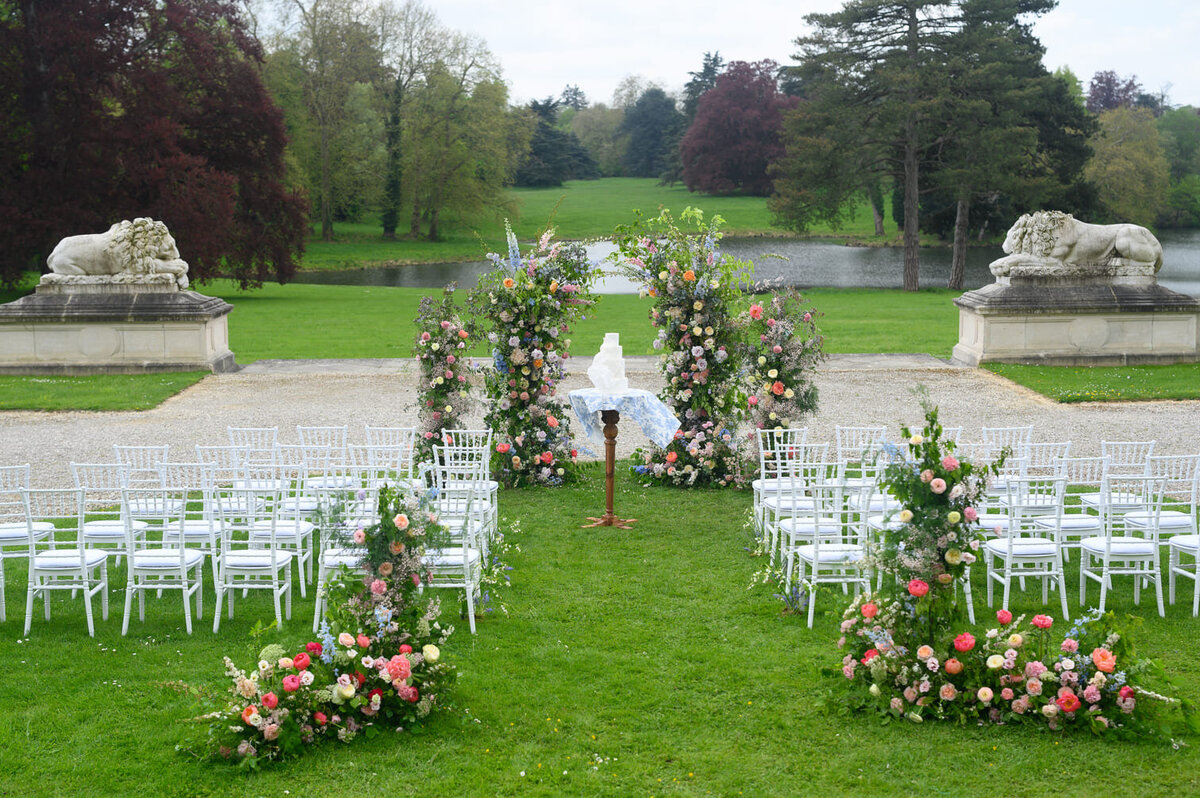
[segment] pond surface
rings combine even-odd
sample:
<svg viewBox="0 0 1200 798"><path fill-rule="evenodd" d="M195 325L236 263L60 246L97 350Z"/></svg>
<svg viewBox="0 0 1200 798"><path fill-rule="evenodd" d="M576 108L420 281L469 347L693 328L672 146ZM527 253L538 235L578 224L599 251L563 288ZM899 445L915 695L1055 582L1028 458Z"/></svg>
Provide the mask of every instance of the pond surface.
<svg viewBox="0 0 1200 798"><path fill-rule="evenodd" d="M847 246L835 243L793 239L755 238L724 240L722 252L754 263L756 280L777 280L800 287L847 287L902 288L903 252L902 248ZM475 287L479 276L493 268L488 261L461 263L426 264L331 271L300 272L295 280L302 283L437 288L455 280L463 290ZM1194 296L1200 296L1200 230L1165 231L1158 236L1164 248L1164 264L1158 276L1161 285ZM939 247L920 250L920 282L923 287L944 287L950 273L951 249ZM964 287L973 290L993 281L987 265L1004 254L998 246L968 249ZM598 293L636 293L638 287L620 275L608 274L597 284ZM601 261L615 250L611 243L589 244L588 253L596 261ZM599 264L608 271L612 264Z"/></svg>

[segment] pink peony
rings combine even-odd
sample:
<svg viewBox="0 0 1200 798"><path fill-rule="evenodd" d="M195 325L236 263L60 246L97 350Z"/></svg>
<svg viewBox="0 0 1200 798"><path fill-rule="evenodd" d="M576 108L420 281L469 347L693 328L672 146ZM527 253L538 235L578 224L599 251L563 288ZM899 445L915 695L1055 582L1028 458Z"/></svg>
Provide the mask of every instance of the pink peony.
<svg viewBox="0 0 1200 798"><path fill-rule="evenodd" d="M1129 699L1135 697L1135 692L1132 687L1126 685L1121 687L1118 694L1120 698L1125 699Z"/></svg>
<svg viewBox="0 0 1200 798"><path fill-rule="evenodd" d="M1049 616L1042 614L1034 615L1031 621L1032 625L1043 630L1049 629L1053 623L1053 619Z"/></svg>
<svg viewBox="0 0 1200 798"><path fill-rule="evenodd" d="M506 442L502 442L496 446L496 451L501 454L505 454L510 451L512 445Z"/></svg>
<svg viewBox="0 0 1200 798"><path fill-rule="evenodd" d="M932 471L928 469L921 471L920 478L923 483L929 483L933 480L934 476Z"/></svg>
<svg viewBox="0 0 1200 798"><path fill-rule="evenodd" d="M386 592L387 588L386 584L383 580L377 579L371 582L370 589L373 594L377 595L381 595Z"/></svg>
<svg viewBox="0 0 1200 798"><path fill-rule="evenodd" d="M1098 703L1101 699L1101 694L1099 688L1094 685L1088 685L1083 692L1084 701L1085 700L1090 703Z"/></svg>
<svg viewBox="0 0 1200 798"><path fill-rule="evenodd" d="M356 639L357 644L360 648L367 649L370 645L370 640L365 634L359 633Z"/></svg>
<svg viewBox="0 0 1200 798"><path fill-rule="evenodd" d="M955 650L962 653L968 652L974 648L976 641L974 637L969 633L964 632L956 637L953 642Z"/></svg>
<svg viewBox="0 0 1200 798"><path fill-rule="evenodd" d="M293 665L297 671L301 671L306 670L311 663L311 657L306 653L300 652L293 659ZM318 643L318 651L315 653L319 656L320 652Z"/></svg>
<svg viewBox="0 0 1200 798"><path fill-rule="evenodd" d="M927 594L929 590L929 585L925 582L919 579L913 579L908 584L908 590L913 597L920 598Z"/></svg>
<svg viewBox="0 0 1200 798"><path fill-rule="evenodd" d="M932 492L936 494L941 494L945 492L947 487L946 482L940 478L934 478L929 484Z"/></svg>
<svg viewBox="0 0 1200 798"><path fill-rule="evenodd" d="M1107 673L1111 673L1115 670L1116 658L1111 651L1101 648L1097 648L1092 653L1091 657L1094 664L1098 670Z"/></svg>
<svg viewBox="0 0 1200 798"><path fill-rule="evenodd" d="M1026 690L1030 696L1038 696L1042 694L1043 686L1041 681L1037 679L1029 679L1026 684Z"/></svg>
<svg viewBox="0 0 1200 798"><path fill-rule="evenodd" d="M400 513L395 516L393 520L396 527L399 531L405 531L409 526L410 522L406 514Z"/></svg>
<svg viewBox="0 0 1200 798"><path fill-rule="evenodd" d="M278 704L278 698L272 691L267 693L262 696L262 704L268 709L274 709Z"/></svg>
<svg viewBox="0 0 1200 798"><path fill-rule="evenodd" d="M1074 693L1068 693L1056 699L1056 703L1063 712L1074 712L1081 708L1081 703L1078 698Z"/></svg>
<svg viewBox="0 0 1200 798"><path fill-rule="evenodd" d="M763 308L757 304L752 304L749 310L749 314L751 318L757 320L762 318L763 312Z"/></svg>
<svg viewBox="0 0 1200 798"><path fill-rule="evenodd" d="M1014 697L1014 693L1012 689L1008 687L1002 689L1000 694L1002 699L1006 701L1012 701Z"/></svg>
<svg viewBox="0 0 1200 798"><path fill-rule="evenodd" d="M861 606L861 614L866 618L874 618L878 612L878 608L876 604L872 603L868 603Z"/></svg>
<svg viewBox="0 0 1200 798"><path fill-rule="evenodd" d="M305 645L305 649L310 655L319 657L323 652L323 644L316 642L310 642ZM296 660L294 657L294 663Z"/></svg>
<svg viewBox="0 0 1200 798"><path fill-rule="evenodd" d="M341 632L338 638L338 643L344 647L352 647L355 643L354 636L347 632Z"/></svg>
<svg viewBox="0 0 1200 798"><path fill-rule="evenodd" d="M963 512L964 518L969 522L975 522L978 518L978 513L975 508L971 507L966 507Z"/></svg>
<svg viewBox="0 0 1200 798"><path fill-rule="evenodd" d="M960 465L959 461L952 455L947 455L942 458L941 463L942 467L948 471L953 471L958 469Z"/></svg>
<svg viewBox="0 0 1200 798"><path fill-rule="evenodd" d="M287 692L295 692L301 685L300 677L295 674L289 674L282 679L283 689Z"/></svg>
<svg viewBox="0 0 1200 798"><path fill-rule="evenodd" d="M1007 625L1012 622L1013 616L1011 612L1005 609L1002 609L996 612L998 622L1002 625Z"/></svg>
<svg viewBox="0 0 1200 798"><path fill-rule="evenodd" d="M1078 652L1078 641L1068 638L1061 643L1061 650L1063 653L1072 654Z"/></svg>

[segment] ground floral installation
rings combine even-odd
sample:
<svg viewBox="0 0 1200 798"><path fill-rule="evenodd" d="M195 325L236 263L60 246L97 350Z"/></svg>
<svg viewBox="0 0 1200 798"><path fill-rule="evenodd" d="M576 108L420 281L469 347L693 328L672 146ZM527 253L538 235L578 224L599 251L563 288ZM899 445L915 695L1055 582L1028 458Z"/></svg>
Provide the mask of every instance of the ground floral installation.
<svg viewBox="0 0 1200 798"><path fill-rule="evenodd" d="M451 282L444 290L442 298L439 302L428 296L422 297L415 321L418 329L412 352L418 359L420 371L417 394L418 414L416 456L419 461L432 460L432 446L441 444L444 430L459 428L471 404L468 361L465 353L470 344L471 335L459 316L454 300L456 285Z"/></svg>
<svg viewBox="0 0 1200 798"><path fill-rule="evenodd" d="M494 368L483 371L489 407L485 420L496 436L492 469L506 484L560 485L577 477L577 451L571 447L567 406L557 395L557 387L564 375L564 363L569 357L570 340L566 336L594 300L589 290L595 275L583 244L552 242L553 229L545 231L532 252L522 257L515 236L507 225L509 248L507 259L490 253L496 269L480 278L478 287L471 293L470 304L477 321L486 322L493 351Z"/></svg>
<svg viewBox="0 0 1200 798"><path fill-rule="evenodd" d="M232 699L221 709L203 717L211 722L206 746L212 755L250 765L299 755L316 743L332 738L344 741L385 730L402 730L420 723L437 707L457 674L454 667L442 660L440 648L454 630L439 623L440 600L423 596L419 587L431 576L421 557L426 548L444 544L449 539L425 494L402 494L385 487L380 493L380 523L365 528L359 525L348 531L345 543L363 547L364 558L357 569L340 568L328 584L328 612L317 639L289 647L272 643L260 651L258 664L247 672L225 657L226 672L232 682Z"/></svg>
<svg viewBox="0 0 1200 798"><path fill-rule="evenodd" d="M755 302L738 319L746 334L744 357L749 385L747 401L749 420L753 429L747 434L751 444L743 461L753 470L758 466L757 437L754 430L771 430L800 426L803 418L817 410L818 394L812 376L818 364L824 360L823 339L817 332L816 319L819 314L809 306L798 291L790 290L772 292L768 301L762 304Z"/></svg>
<svg viewBox="0 0 1200 798"><path fill-rule="evenodd" d="M681 221L695 225L694 235L677 227L669 211L663 211L656 219L619 227L615 239L628 276L643 285L643 291L656 300L649 316L659 331L653 347L664 350L661 367L666 384L659 397L682 423L673 442L664 449L637 450L635 471L659 482L676 485L735 484L742 474L733 440L745 410L740 351L741 339L732 308L741 296L740 280L748 273L747 264L718 253L720 216L705 225L701 211L688 207L681 215Z"/></svg>
<svg viewBox="0 0 1200 798"><path fill-rule="evenodd" d="M1027 620L1000 609L994 626L981 633L968 627L958 599L958 586L973 562L982 538L975 507L996 467L977 470L955 456L953 442L941 442L936 409L927 409L925 429L915 434L905 428L912 458L888 466L883 482L900 503L902 525L888 533L874 560L883 573L883 592L858 596L845 611L837 645L845 651L840 672L850 689L849 699L837 703L851 711L873 707L886 717L919 722L930 719L977 723L1038 723L1054 730L1087 729L1097 734L1134 737L1167 732L1160 710L1183 705L1140 685L1148 676L1161 674L1151 662L1136 658L1130 638L1119 629L1113 613L1089 612L1063 632L1056 631L1070 623L1039 614ZM1183 718L1192 727L1194 718L1186 706Z"/></svg>

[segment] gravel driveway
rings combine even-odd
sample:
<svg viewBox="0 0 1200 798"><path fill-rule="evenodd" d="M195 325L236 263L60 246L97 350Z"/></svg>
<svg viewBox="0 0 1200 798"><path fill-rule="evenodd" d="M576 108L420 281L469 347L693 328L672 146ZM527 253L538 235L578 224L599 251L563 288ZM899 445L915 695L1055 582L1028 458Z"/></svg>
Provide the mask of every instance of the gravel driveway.
<svg viewBox="0 0 1200 798"><path fill-rule="evenodd" d="M349 425L352 442L362 442L362 425L407 426L415 423L414 389L415 367L411 360L358 360L350 361L261 361L233 374L213 375L149 412L0 412L0 464L31 463L35 487L57 487L71 483L69 462L111 462L113 444L171 444L173 458L190 459L193 445L227 443L226 426L279 426L281 442L296 442L295 425ZM980 426L1035 425L1034 441L1074 440L1073 455L1099 454L1100 440L1157 440L1157 454L1200 453L1200 401L1058 404L983 370L955 367L926 355L834 355L824 364L817 378L820 394L819 413L809 420L810 440L832 439L835 425L887 425L895 433L901 423L920 423L922 412L912 388L922 384L941 411L942 424L965 427L962 441L978 440ZM661 386L655 357L628 357L627 372L632 386L656 390ZM635 425L622 425L618 443L619 456L647 442ZM586 375L589 358L576 358L563 390L591 387Z"/></svg>

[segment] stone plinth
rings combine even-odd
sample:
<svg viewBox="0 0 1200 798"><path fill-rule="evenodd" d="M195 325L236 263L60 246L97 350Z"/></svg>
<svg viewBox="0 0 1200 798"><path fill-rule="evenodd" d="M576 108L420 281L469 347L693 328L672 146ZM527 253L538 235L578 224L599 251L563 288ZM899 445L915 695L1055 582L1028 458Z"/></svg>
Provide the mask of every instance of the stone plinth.
<svg viewBox="0 0 1200 798"><path fill-rule="evenodd" d="M227 316L233 307L223 300L176 288L173 279L154 279L137 282L115 282L105 277L75 277L70 281L44 281L33 294L0 307L0 373L19 374L53 373L64 374L125 373L198 370L224 372L238 369L228 343Z"/></svg>
<svg viewBox="0 0 1200 798"><path fill-rule="evenodd" d="M960 310L959 341L952 352L954 361L974 366L986 362L1081 366L1194 362L1200 359L1200 300L1158 286L1153 279L1098 279L1006 278L955 299Z"/></svg>

